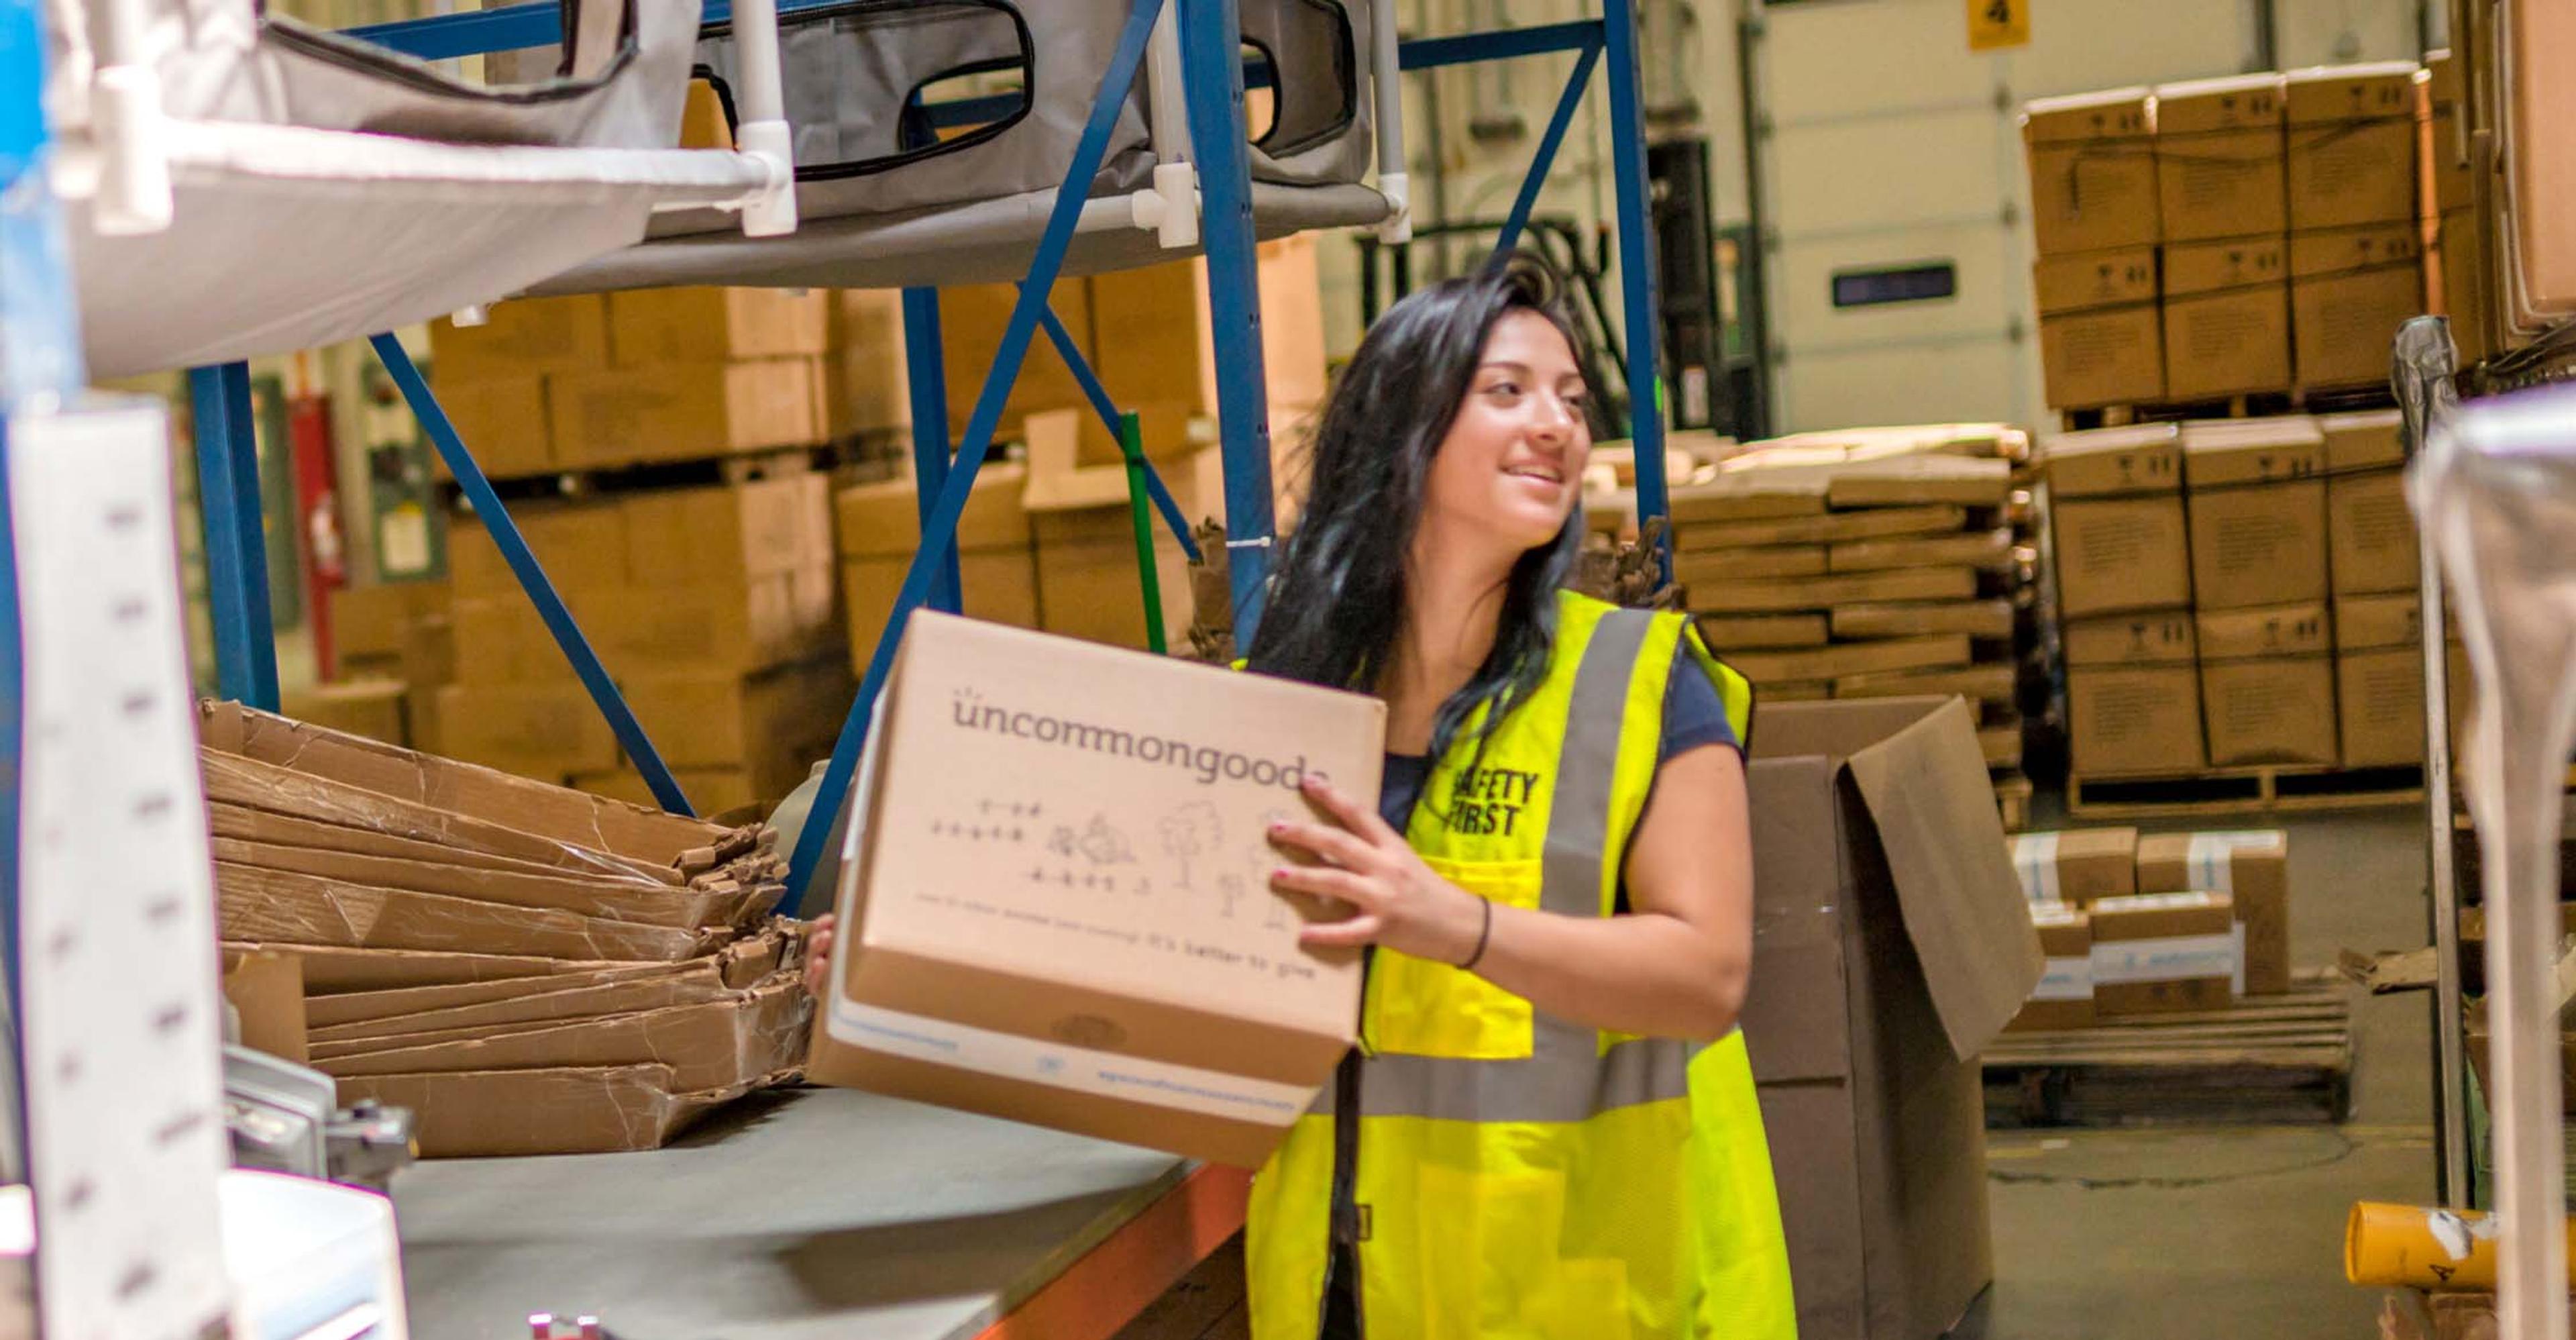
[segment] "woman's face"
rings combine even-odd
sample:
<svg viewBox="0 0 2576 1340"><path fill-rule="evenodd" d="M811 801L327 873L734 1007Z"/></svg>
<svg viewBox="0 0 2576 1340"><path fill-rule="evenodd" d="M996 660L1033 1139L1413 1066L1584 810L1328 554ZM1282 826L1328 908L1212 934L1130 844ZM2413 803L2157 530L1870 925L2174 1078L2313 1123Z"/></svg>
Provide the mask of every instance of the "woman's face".
<svg viewBox="0 0 2576 1340"><path fill-rule="evenodd" d="M1514 555L1552 542L1579 501L1591 441L1586 412L1586 390L1570 343L1549 319L1526 309L1507 313L1492 329L1453 423L1438 449L1427 481L1424 522L1454 536L1509 547Z"/></svg>

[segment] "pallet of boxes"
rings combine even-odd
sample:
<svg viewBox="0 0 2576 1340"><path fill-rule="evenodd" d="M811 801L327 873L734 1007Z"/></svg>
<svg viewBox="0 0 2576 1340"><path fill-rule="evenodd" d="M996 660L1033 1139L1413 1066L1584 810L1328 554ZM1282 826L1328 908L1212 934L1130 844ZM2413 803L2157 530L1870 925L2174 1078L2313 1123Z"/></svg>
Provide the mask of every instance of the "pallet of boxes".
<svg viewBox="0 0 2576 1340"><path fill-rule="evenodd" d="M2022 743L2019 696L2029 594L2013 520L2016 458L2026 454L2022 433L1996 425L1937 425L1815 434L1749 446L1723 463L1715 480L1678 489L1672 494L1676 578L1710 648L1752 682L1761 701L1959 694L1977 717L1980 743L2000 789L2018 783Z"/></svg>
<svg viewBox="0 0 2576 1340"><path fill-rule="evenodd" d="M796 1078L811 1008L801 981L802 927L770 915L784 891L784 862L761 824L728 828L609 800L221 703L207 703L199 723L223 950L246 1041L333 1076L344 1104L368 1099L412 1110L423 1156L548 1154L653 1148L722 1102Z"/></svg>
<svg viewBox="0 0 2576 1340"><path fill-rule="evenodd" d="M515 500L510 515L695 809L710 814L776 801L828 750L853 690L839 651L829 477L812 468L824 431L818 393L829 325L825 294L765 290L687 289L501 303L484 327L433 327L433 369L465 443ZM449 543L456 681L438 697L444 750L463 759L636 802L652 798L487 530L461 516Z"/></svg>
<svg viewBox="0 0 2576 1340"><path fill-rule="evenodd" d="M321 683L284 694L285 714L297 719L392 744L433 751L442 747L437 723L439 692L454 679L454 646L449 612L450 588L445 580L408 580L338 588L329 595L333 664L321 668Z"/></svg>
<svg viewBox="0 0 2576 1340"><path fill-rule="evenodd" d="M2396 411L2144 425L2062 434L2045 451L2072 758L2068 805L2077 814L2187 812L2192 807L2387 801L2411 793L2423 757L2420 633L2414 626L2417 543L2401 485Z"/></svg>
<svg viewBox="0 0 2576 1340"><path fill-rule="evenodd" d="M2258 74L2043 100L2027 105L2023 118L2039 258L2034 271L2048 403L2084 426L2170 412L2166 407L2214 405L2221 414L2315 402L2359 389L2364 400L2386 394L2391 337L2402 322L2427 310L2424 229L2418 217L2417 66L2399 63Z"/></svg>
<svg viewBox="0 0 2576 1340"><path fill-rule="evenodd" d="M2352 1054L2348 1004L2340 988L2305 985L2290 970L2288 836L2277 830L2148 834L2119 826L2021 834L2011 839L2012 858L2048 960L2045 974L2021 1012L1984 1054L1990 1123L2001 1125L2110 1125L2152 1121L2335 1121L2347 1112Z"/></svg>

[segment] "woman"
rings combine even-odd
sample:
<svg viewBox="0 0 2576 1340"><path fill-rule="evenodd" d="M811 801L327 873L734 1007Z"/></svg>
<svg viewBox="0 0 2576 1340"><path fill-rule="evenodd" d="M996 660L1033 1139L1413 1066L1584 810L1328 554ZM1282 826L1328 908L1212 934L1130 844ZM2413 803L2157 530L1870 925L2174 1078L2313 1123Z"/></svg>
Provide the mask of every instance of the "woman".
<svg viewBox="0 0 2576 1340"><path fill-rule="evenodd" d="M1319 684L1369 687L1389 704L1388 755L1377 812L1322 784L1309 796L1332 822L1281 825L1279 891L1348 904L1350 918L1305 929L1310 945L1373 945L1359 1050L1256 1181L1246 1252L1255 1340L1325 1337L1714 1337L1761 1340L1795 1334L1784 1242L1750 1070L1735 1022L1750 973L1752 880L1742 741L1750 695L1679 616L1623 611L1561 590L1585 531L1578 507L1591 441L1578 343L1543 265L1520 258L1409 296L1370 330L1318 423L1304 515L1280 556L1249 668Z"/></svg>
<svg viewBox="0 0 2576 1340"><path fill-rule="evenodd" d="M1649 1337L1773 1340L1796 1333L1785 1250L1751 1072L1735 1022L1750 972L1752 887L1742 742L1750 695L1679 616L1625 611L1560 590L1582 543L1581 482L1591 443L1582 361L1545 266L1519 257L1399 302L1367 334L1318 423L1303 517L1280 553L1250 670L1377 694L1389 704L1387 758L1377 811L1320 782L1307 795L1325 821L1274 827L1280 895L1347 906L1348 918L1307 925L1308 945L1371 947L1360 1046L1255 1181L1246 1245L1254 1340L1620 1340Z"/></svg>

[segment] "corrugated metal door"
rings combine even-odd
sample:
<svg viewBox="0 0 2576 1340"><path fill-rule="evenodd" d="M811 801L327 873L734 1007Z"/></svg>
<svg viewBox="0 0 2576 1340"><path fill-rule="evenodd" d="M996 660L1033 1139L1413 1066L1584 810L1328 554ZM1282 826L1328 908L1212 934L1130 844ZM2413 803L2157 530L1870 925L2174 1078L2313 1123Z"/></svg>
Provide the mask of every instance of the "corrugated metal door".
<svg viewBox="0 0 2576 1340"><path fill-rule="evenodd" d="M1776 426L1785 431L1876 423L1999 419L2038 424L2044 411L2029 295L2032 252L2016 108L2031 97L2234 73L2247 68L2257 40L2248 0L2033 0L2031 45L1993 54L1968 50L1963 0L1781 0L1759 5L1755 59L1769 241L1768 290L1775 361ZM1949 294L1863 304L1854 288L1939 293L1946 266Z"/></svg>

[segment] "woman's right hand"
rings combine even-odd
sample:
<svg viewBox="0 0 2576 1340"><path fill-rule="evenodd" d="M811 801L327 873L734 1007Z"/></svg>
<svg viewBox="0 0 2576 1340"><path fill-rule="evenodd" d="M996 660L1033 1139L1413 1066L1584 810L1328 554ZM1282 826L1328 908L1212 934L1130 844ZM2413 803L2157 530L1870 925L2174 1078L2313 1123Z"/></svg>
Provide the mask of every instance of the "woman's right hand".
<svg viewBox="0 0 2576 1340"><path fill-rule="evenodd" d="M824 913L812 921L806 948L803 975L804 984L810 995L820 997L829 966L831 950L836 937L837 914Z"/></svg>

